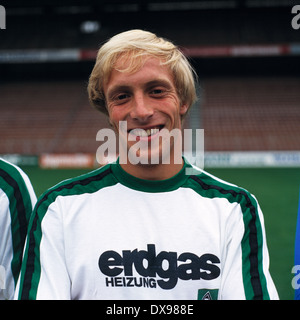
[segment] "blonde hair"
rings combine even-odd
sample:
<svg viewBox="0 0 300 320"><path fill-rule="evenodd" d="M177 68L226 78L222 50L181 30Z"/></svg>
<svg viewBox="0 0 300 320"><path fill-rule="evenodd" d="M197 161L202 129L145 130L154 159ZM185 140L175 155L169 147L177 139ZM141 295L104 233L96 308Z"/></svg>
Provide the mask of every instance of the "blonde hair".
<svg viewBox="0 0 300 320"><path fill-rule="evenodd" d="M96 62L89 78L88 88L89 101L95 108L104 113L108 114L103 86L108 79L120 56L125 57L129 63L127 68L117 71L133 73L137 71L141 68L146 56L153 56L161 60L161 64L169 66L174 78L174 83L179 97L182 103L186 104L190 107L194 103L196 99L195 80L196 74L187 59L178 48L174 44L147 31L139 30L131 30L118 34L113 37L100 48L97 55Z"/></svg>

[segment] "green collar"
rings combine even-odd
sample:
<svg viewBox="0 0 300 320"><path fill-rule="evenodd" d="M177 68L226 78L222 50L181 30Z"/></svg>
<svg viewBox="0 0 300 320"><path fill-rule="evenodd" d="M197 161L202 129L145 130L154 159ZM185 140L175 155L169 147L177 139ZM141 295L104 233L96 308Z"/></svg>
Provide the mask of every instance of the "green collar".
<svg viewBox="0 0 300 320"><path fill-rule="evenodd" d="M119 157L116 162L111 165L112 171L117 180L122 184L132 189L140 191L156 193L161 192L166 192L175 190L182 186L186 181L190 175L186 175L186 168L192 166L184 158L184 165L180 172L174 176L168 179L162 180L146 180L135 177L129 174L124 170L122 168L119 163Z"/></svg>

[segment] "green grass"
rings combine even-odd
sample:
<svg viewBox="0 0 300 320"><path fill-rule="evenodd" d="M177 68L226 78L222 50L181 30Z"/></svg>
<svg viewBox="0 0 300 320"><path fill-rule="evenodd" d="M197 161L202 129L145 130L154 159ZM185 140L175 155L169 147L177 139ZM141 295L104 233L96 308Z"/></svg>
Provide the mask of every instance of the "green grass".
<svg viewBox="0 0 300 320"><path fill-rule="evenodd" d="M22 168L30 178L32 184L38 198L44 191L45 191L63 180L75 177L91 171L87 169L42 169L38 167L28 167L30 166Z"/></svg>
<svg viewBox="0 0 300 320"><path fill-rule="evenodd" d="M229 169L209 169L206 170L220 178L245 188L256 196L264 214L268 245L270 256L270 270L281 299L294 299L294 292L291 285L291 281L293 277L291 270L294 263L294 244L298 204L300 181L300 168L231 168ZM47 189L62 180L80 175L89 170L69 169L51 170L41 169L37 167L24 167L23 169L28 175L38 196Z"/></svg>

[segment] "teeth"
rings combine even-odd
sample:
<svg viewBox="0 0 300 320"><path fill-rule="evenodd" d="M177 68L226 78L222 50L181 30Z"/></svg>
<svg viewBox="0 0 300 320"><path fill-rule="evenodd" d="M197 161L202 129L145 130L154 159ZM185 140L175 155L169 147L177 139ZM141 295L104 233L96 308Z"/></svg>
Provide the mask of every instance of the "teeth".
<svg viewBox="0 0 300 320"><path fill-rule="evenodd" d="M147 131L146 131L148 136L151 135L153 135L159 132L159 129L157 128L153 129L147 129Z"/></svg>
<svg viewBox="0 0 300 320"><path fill-rule="evenodd" d="M145 130L143 129L133 129L131 132L131 134L133 134L137 136L143 137L147 137L148 136L153 135L159 132L159 129L157 128L152 128L150 129Z"/></svg>

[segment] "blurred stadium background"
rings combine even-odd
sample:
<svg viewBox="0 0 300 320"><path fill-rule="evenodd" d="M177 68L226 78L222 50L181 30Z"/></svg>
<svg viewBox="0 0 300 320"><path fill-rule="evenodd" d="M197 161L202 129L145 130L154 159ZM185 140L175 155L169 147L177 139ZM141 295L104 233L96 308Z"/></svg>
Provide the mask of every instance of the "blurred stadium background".
<svg viewBox="0 0 300 320"><path fill-rule="evenodd" d="M6 29L0 29L0 155L21 166L31 179L37 195L63 179L83 173L94 167L96 151L100 144L96 139L97 130L108 126L107 119L89 106L86 90L88 78L94 63L97 50L102 43L116 33L134 28L141 28L154 32L175 42L190 59L199 76L199 100L190 113L185 123L186 128L205 128L205 169L221 178L246 188L257 197L264 213L271 264L270 268L281 299L293 299L294 294L291 286L294 246L300 179L300 29L293 29L291 23L294 16L291 11L297 1L287 0L221 0L217 1L115 0L26 0L0 1L6 12Z"/></svg>

